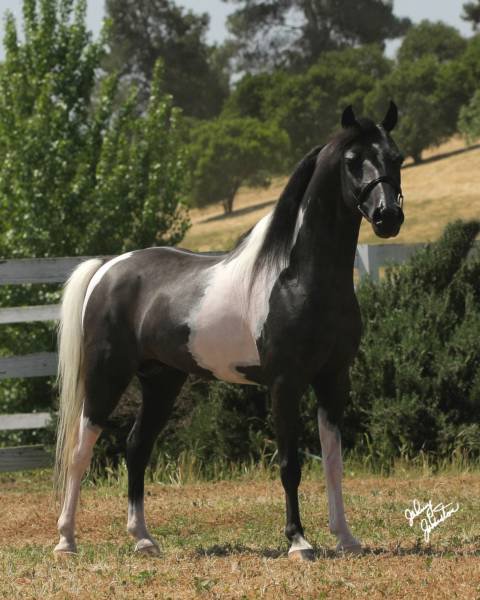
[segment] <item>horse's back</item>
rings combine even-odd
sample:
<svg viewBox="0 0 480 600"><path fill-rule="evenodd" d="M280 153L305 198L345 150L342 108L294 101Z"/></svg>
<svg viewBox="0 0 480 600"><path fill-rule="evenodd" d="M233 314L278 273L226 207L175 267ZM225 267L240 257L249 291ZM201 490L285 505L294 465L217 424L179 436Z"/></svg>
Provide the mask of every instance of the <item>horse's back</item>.
<svg viewBox="0 0 480 600"><path fill-rule="evenodd" d="M140 363L152 359L174 366L177 360L180 367L189 370L195 368L186 350L189 334L187 323L190 314L205 288L209 269L222 259L222 255L202 254L165 247L158 247L127 253L106 262L92 279L85 298L84 307L84 333L86 344L111 347L110 340L117 344L130 345L122 351L135 354L135 360Z"/></svg>

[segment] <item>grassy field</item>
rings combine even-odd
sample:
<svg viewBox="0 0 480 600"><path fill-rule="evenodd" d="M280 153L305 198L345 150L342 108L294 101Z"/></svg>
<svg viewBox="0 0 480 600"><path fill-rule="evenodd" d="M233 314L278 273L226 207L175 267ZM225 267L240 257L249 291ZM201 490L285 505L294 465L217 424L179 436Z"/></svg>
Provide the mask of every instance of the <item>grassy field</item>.
<svg viewBox="0 0 480 600"><path fill-rule="evenodd" d="M480 599L480 472L447 472L435 476L428 472L398 470L393 478L356 473L347 467L344 487L348 517L355 535L363 541L365 549L361 556L349 557L334 554L335 541L327 529L327 510L324 481L318 469L310 471L301 486L301 501L306 534L316 551L316 562L298 563L287 560L287 543L283 536L284 505L282 489L275 474L248 475L230 481L177 485L154 483L148 484L147 513L153 533L161 542L164 555L158 558L133 555L131 541L125 532L126 502L124 485L87 485L84 491L78 521L80 553L77 558L56 562L51 553L57 537L55 528L56 508L50 494L49 473L1 477L2 535L0 545L0 598L96 598L173 598L269 598L276 599L367 598ZM427 502L459 502L460 510L432 532L430 544L424 542L418 518L411 529L403 513L415 498Z"/></svg>
<svg viewBox="0 0 480 600"><path fill-rule="evenodd" d="M467 149L460 138L456 137L437 148L424 152L425 164L414 166L407 163L402 173L402 180L405 199L405 223L399 236L390 241L400 243L412 243L426 241L433 241L438 238L448 222L458 218L465 219L478 218L480 213L480 147L475 146ZM181 246L194 250L230 249L242 233L246 231L271 210L286 182L285 177L273 181L272 185L266 189L241 189L235 201L235 212L229 216L224 216L223 211L219 205L213 205L201 210L191 210L192 226ZM363 223L359 243L386 243L373 234L370 225Z"/></svg>

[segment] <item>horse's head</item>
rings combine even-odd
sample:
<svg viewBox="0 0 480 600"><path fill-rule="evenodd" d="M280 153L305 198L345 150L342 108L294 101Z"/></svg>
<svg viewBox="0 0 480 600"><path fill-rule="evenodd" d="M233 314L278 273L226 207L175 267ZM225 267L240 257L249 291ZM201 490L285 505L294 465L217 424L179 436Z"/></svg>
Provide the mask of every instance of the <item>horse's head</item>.
<svg viewBox="0 0 480 600"><path fill-rule="evenodd" d="M390 134L397 122L398 114L396 105L392 101L382 124L377 125L366 119L357 120L350 105L343 111L342 126L346 130L342 147L341 165L343 196L351 210L359 211L371 224L376 235L383 238L393 237L397 235L404 220L402 205L403 201L400 170L403 158Z"/></svg>

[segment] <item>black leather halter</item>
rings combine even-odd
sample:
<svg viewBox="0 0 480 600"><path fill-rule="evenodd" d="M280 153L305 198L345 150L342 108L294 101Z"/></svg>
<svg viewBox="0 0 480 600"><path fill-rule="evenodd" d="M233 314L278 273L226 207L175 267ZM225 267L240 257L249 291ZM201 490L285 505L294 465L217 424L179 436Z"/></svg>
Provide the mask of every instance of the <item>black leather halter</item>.
<svg viewBox="0 0 480 600"><path fill-rule="evenodd" d="M403 195L401 187L395 179L387 175L383 175L369 182L361 191L357 198L357 207L363 216L370 222L371 221L366 210L363 205L367 197L376 185L380 183L388 183L394 188L397 193L396 205L402 210L403 204Z"/></svg>

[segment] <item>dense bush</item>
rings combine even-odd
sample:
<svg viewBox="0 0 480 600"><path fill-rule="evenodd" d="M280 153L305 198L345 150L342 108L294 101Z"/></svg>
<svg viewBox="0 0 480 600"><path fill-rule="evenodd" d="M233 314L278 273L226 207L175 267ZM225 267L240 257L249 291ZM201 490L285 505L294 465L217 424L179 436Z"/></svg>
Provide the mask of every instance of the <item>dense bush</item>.
<svg viewBox="0 0 480 600"><path fill-rule="evenodd" d="M457 448L464 448L477 455L480 449L480 345L478 335L480 328L480 259L466 260L480 227L478 222L464 223L457 222L448 227L440 241L419 252L402 268L390 270L382 284L364 283L359 290L359 299L363 317L364 333L360 353L352 371L352 401L346 418L346 432L349 445L359 447L367 438L379 457L389 460L401 452L412 455L422 450L444 457Z"/></svg>

